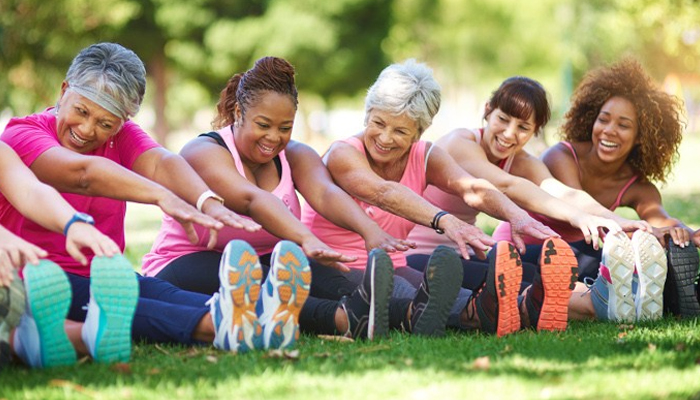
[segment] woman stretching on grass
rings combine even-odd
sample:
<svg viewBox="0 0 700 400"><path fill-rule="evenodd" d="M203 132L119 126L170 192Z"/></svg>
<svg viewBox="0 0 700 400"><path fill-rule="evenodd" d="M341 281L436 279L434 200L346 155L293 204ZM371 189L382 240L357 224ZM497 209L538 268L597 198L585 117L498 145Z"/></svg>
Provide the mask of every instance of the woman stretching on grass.
<svg viewBox="0 0 700 400"><path fill-rule="evenodd" d="M556 179L573 188L587 192L599 203L612 210L618 207L629 207L635 210L639 217L650 224L658 241L643 233L635 234L631 243L624 235L611 236L606 242L602 252L591 252L587 261L583 261L581 267L591 277L597 276L601 260L606 265L591 292L594 307L580 309L582 315L630 321L645 318L659 318L663 307L676 314L687 316L700 314L693 283L698 270L696 245L700 243L691 230L680 221L670 216L663 207L659 190L652 181L664 182L671 168L682 138L682 105L678 99L659 90L637 61L628 58L610 66L598 68L588 73L574 92L571 109L566 114L563 128L564 140L543 153L542 160ZM553 221L546 221L569 242L580 240L580 235ZM508 227L504 224L493 234L497 237L507 237ZM639 291L632 283L635 262L639 278ZM665 286L667 261L662 245L668 246L668 283ZM586 292L585 286L581 285L575 290Z"/></svg>
<svg viewBox="0 0 700 400"><path fill-rule="evenodd" d="M385 252L405 251L408 247L406 241L394 239L368 217L347 194L334 183L317 153L306 145L290 140L298 101L293 68L285 59L265 57L258 60L252 69L233 76L221 93L214 125L217 131L201 135L187 144L180 153L215 191L222 196L225 205L261 224L264 229L254 233L233 229L224 229L219 232L215 248L207 249L208 236L205 228L197 228L199 243L188 243L185 231L173 219L166 216L151 252L144 257L144 273L170 282L184 289L209 294L219 288L218 268L224 248L229 240L246 240L261 257L265 275L284 280L293 279L295 274L268 273L269 268L277 268L269 256L280 237L299 244L306 256L312 259L313 280L289 295L293 298L310 296L305 304L291 307L277 338L285 347L293 344L298 333L297 319L302 331L327 334L341 333L355 338L380 336L387 333L387 303L389 294L382 288L392 280L380 266L386 263L370 261L364 286L338 275L334 291L325 291L324 271L330 269L348 271L344 263L356 261L357 257L348 257L330 248L299 221L301 207L295 191L302 195L309 205L337 224L355 232L362 237L364 254L369 252L371 259L386 260ZM404 304L410 303L411 299L394 299L390 304ZM264 303L260 315L264 321L266 308ZM265 342L276 335L266 333ZM370 309L378 314L369 316Z"/></svg>

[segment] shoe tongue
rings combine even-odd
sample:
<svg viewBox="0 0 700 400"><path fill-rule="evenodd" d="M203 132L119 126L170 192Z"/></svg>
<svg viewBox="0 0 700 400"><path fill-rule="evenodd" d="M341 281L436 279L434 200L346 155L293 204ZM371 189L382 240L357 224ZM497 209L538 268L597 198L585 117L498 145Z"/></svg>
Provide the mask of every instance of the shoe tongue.
<svg viewBox="0 0 700 400"><path fill-rule="evenodd" d="M599 275L604 277L607 281L608 283L612 283L612 281L609 269L603 264L601 262L599 270Z"/></svg>

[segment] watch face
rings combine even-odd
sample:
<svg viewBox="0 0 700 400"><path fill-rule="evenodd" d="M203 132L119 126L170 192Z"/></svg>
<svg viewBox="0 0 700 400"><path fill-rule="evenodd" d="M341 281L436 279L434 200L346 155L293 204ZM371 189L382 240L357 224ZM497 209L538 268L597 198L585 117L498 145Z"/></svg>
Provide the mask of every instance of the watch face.
<svg viewBox="0 0 700 400"><path fill-rule="evenodd" d="M79 212L75 214L75 216L76 220L84 222L90 224L94 224L94 220L92 216L88 214L80 212Z"/></svg>

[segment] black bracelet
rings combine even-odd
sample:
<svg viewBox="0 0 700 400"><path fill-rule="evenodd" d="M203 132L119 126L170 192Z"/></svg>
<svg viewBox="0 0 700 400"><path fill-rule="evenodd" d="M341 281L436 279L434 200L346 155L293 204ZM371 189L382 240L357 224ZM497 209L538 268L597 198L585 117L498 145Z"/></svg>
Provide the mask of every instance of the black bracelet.
<svg viewBox="0 0 700 400"><path fill-rule="evenodd" d="M436 213L432 220L430 224L431 228L435 230L438 234L444 234L444 230L440 228L439 227L439 222L441 218L445 215L448 215L449 213L445 211L438 211L440 212Z"/></svg>

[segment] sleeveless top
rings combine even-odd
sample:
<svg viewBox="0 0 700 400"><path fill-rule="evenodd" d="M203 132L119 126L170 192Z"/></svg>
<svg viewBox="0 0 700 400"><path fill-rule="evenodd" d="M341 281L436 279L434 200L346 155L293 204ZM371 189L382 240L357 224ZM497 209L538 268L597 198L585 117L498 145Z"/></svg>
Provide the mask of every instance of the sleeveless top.
<svg viewBox="0 0 700 400"><path fill-rule="evenodd" d="M194 225L199 239L195 245L190 243L183 227L171 217L165 215L158 235L150 252L144 256L142 271L145 276L155 276L172 261L181 256L196 252L207 251L206 245L209 239L209 230L198 225ZM216 245L213 250L222 252L229 240L238 239L245 240L261 255L271 253L279 238L262 229L256 232L248 232L244 230L226 226L218 232ZM292 179L291 171L284 150L279 153L281 169L281 175L279 184L271 193L282 200L293 215L299 219L301 212L301 206L295 191L294 183ZM245 177L243 164L236 148L231 127L226 127L217 132L223 139L234 160L238 172Z"/></svg>
<svg viewBox="0 0 700 400"><path fill-rule="evenodd" d="M364 240L359 234L336 225L321 216L307 204L303 205L302 212L302 222L318 237L333 249L346 255L359 257L357 261L345 264L352 268L362 269L366 267L368 256ZM423 141L418 141L411 146L409 153L409 159L399 183L407 187L416 193L421 194L426 187L425 156L427 143ZM372 219L384 230L396 238L405 239L415 224L403 218L390 213L353 197L355 201L366 213ZM389 253L395 268L407 266L405 255L401 252ZM342 141L351 145L362 153L366 154L363 142L355 136Z"/></svg>
<svg viewBox="0 0 700 400"><path fill-rule="evenodd" d="M548 226L561 235L562 239L569 243L585 240L581 231L562 221L556 220L537 213L529 213L533 218ZM511 225L507 222L501 222L496 228L492 236L496 240L512 241L511 230ZM633 183L638 179L637 174L627 181L618 194L615 201L609 210L613 211L619 207L622 197ZM579 173L579 179L583 178L578 158L574 148L569 142L563 141L561 143L569 149L573 157ZM526 244L541 244L543 241L528 236L524 237Z"/></svg>
<svg viewBox="0 0 700 400"><path fill-rule="evenodd" d="M467 205L462 198L445 192L430 184L423 193L423 197L437 207L472 225L476 223L476 218L480 211L472 208ZM430 254L439 245L445 245L458 250L458 246L444 234L438 234L432 228L420 225L416 225L410 233L407 240L416 242L418 248L409 250L404 254L408 255L417 254ZM513 162L515 154L513 154L498 163L498 166L506 172L510 172ZM475 135L476 143L480 144L483 133L483 129L472 131Z"/></svg>

